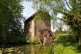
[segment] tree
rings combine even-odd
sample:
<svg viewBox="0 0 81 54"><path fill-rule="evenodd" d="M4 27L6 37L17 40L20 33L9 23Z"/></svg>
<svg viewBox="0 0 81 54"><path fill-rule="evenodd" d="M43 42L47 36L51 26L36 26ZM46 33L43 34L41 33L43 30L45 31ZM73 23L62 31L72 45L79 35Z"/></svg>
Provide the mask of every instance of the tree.
<svg viewBox="0 0 81 54"><path fill-rule="evenodd" d="M41 9L42 8L46 10L51 12L53 16L54 15L55 16L59 13L63 14L64 18L62 19L67 22L67 23L73 30L73 31L77 32L79 39L79 43L81 46L81 31L80 33L81 29L81 4L80 6L81 2L80 0L27 0L32 2L33 2L33 3L36 8L40 8Z"/></svg>
<svg viewBox="0 0 81 54"><path fill-rule="evenodd" d="M21 4L20 5L21 0L0 0L0 38L2 39L1 42L1 43L5 43L6 41L6 37L9 36L9 32L14 33L10 35L13 36L14 36L15 31L14 30L22 29L21 28L21 24L20 19L21 21L22 17L21 13L23 8Z"/></svg>

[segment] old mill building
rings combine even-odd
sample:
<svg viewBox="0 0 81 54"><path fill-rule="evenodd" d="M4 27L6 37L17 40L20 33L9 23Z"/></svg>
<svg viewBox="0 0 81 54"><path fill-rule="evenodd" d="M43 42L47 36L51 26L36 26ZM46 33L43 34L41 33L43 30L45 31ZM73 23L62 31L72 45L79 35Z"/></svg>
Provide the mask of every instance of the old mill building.
<svg viewBox="0 0 81 54"><path fill-rule="evenodd" d="M50 29L51 29L51 18L49 14L47 13L49 12L43 11L38 11L35 13L27 19L24 23L24 30L27 35L31 37L32 41L35 37L40 36L40 31L43 29L47 29L45 28Z"/></svg>

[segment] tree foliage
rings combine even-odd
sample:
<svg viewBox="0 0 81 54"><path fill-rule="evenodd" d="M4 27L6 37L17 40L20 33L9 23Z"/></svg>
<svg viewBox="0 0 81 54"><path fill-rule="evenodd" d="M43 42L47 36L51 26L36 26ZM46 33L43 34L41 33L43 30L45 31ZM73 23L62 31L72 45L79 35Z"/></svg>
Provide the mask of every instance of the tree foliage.
<svg viewBox="0 0 81 54"><path fill-rule="evenodd" d="M0 0L0 38L2 38L2 40L6 41L6 37L9 36L9 32L12 33L11 36L14 36L15 30L19 30L21 27L21 23L20 22L22 15L21 16L22 8L23 10L21 3L20 5L21 0Z"/></svg>

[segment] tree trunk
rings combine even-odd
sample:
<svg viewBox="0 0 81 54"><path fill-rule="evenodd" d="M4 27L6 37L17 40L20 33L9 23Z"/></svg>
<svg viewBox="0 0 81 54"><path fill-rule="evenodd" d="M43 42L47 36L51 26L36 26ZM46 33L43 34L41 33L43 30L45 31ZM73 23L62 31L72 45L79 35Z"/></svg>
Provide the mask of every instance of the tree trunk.
<svg viewBox="0 0 81 54"><path fill-rule="evenodd" d="M79 35L79 44L81 47L81 32Z"/></svg>

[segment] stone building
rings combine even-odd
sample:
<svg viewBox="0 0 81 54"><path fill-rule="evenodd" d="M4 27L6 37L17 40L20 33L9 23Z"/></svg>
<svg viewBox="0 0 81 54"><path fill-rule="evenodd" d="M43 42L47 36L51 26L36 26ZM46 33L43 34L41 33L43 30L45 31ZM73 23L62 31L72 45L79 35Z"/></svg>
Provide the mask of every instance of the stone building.
<svg viewBox="0 0 81 54"><path fill-rule="evenodd" d="M32 41L35 37L40 36L40 31L43 29L51 29L51 18L49 14L47 12L43 11L38 11L35 13L27 19L24 23L24 31L27 35L31 37Z"/></svg>

